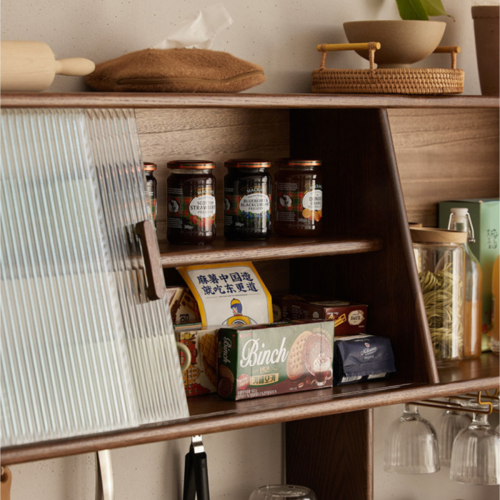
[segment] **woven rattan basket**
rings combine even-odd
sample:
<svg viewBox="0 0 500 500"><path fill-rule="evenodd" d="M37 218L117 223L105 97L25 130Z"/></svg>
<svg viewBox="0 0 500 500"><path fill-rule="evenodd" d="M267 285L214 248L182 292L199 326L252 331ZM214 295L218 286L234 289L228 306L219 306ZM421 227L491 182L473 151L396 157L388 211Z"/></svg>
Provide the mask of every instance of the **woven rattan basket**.
<svg viewBox="0 0 500 500"><path fill-rule="evenodd" d="M436 68L405 68L375 69L375 51L381 47L376 41L363 44L322 44L317 47L322 54L320 68L312 72L312 93L351 93L404 94L457 94L463 92L464 80L464 71L456 68L456 59L461 47L438 47L434 53L451 53L452 69ZM329 69L325 67L327 51L339 51L340 50L369 50L369 57L370 69L363 70L347 69Z"/></svg>

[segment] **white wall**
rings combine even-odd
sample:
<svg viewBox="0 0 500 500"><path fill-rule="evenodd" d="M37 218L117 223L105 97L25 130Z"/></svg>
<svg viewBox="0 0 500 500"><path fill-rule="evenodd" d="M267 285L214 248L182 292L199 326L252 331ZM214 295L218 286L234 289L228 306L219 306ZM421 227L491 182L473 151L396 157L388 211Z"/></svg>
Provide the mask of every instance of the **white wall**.
<svg viewBox="0 0 500 500"><path fill-rule="evenodd" d="M311 71L319 66L319 56L314 47L319 43L346 42L342 26L344 21L375 19L399 19L395 0L225 0L225 4L235 23L219 35L213 48L230 52L239 57L258 63L265 68L268 80L255 90L264 93L281 93L306 92L310 90ZM58 58L81 56L99 62L154 45L165 38L171 28L192 12L218 2L219 0L45 0L2 0L2 39L43 41L49 44ZM460 68L465 69L465 94L480 94L477 74L473 25L470 9L472 0L444 0L444 5L457 21L443 17L448 26L442 43L446 45L461 45L463 50L458 59ZM329 64L346 68L366 68L367 63L353 52L328 55ZM50 91L74 91L84 89L82 79L58 76ZM448 67L449 58L443 55L429 57L425 62L426 66Z"/></svg>

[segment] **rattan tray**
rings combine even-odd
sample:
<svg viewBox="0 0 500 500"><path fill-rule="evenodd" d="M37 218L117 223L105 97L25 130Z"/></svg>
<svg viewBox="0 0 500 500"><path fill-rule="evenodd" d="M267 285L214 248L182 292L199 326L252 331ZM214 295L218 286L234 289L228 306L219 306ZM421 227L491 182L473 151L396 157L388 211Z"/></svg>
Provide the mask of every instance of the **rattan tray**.
<svg viewBox="0 0 500 500"><path fill-rule="evenodd" d="M380 49L380 44L376 42L370 42L365 44L323 44L318 46L318 50L322 52L320 68L312 72L312 93L349 93L406 94L455 94L462 93L464 88L464 71L456 68L456 56L460 51L460 47L438 47L434 53L451 53L452 69L436 68L393 68L375 69L375 50ZM363 70L349 69L329 69L325 67L327 51L350 50L361 50L364 49L369 50L370 69Z"/></svg>

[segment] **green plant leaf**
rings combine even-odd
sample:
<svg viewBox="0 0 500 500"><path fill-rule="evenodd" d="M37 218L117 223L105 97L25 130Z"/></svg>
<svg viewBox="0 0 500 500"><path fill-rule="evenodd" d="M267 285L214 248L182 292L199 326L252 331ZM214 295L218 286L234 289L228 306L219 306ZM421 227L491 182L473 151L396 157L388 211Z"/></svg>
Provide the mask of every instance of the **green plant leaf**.
<svg viewBox="0 0 500 500"><path fill-rule="evenodd" d="M441 0L420 0L429 17L430 16L444 16L453 17L448 14L445 10Z"/></svg>
<svg viewBox="0 0 500 500"><path fill-rule="evenodd" d="M428 20L429 18L421 0L396 0L401 18L404 20Z"/></svg>

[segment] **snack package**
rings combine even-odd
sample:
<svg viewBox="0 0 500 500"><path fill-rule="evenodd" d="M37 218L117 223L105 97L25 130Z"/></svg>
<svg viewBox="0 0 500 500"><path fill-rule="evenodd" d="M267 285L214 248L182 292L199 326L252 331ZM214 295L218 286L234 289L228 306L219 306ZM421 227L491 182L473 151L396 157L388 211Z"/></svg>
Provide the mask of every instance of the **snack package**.
<svg viewBox="0 0 500 500"><path fill-rule="evenodd" d="M218 355L218 393L221 397L238 400L332 387L332 375L334 322L303 322L298 324L282 325L272 325L221 328L218 335L219 350Z"/></svg>
<svg viewBox="0 0 500 500"><path fill-rule="evenodd" d="M197 303L188 287L167 287L167 294L172 320L174 325L193 323L197 323L200 322L200 315Z"/></svg>
<svg viewBox="0 0 500 500"><path fill-rule="evenodd" d="M204 330L200 329L200 325L187 325L180 328L176 328L176 335L178 340L186 345L190 350L192 359L189 367L183 374L184 384L187 396L194 396L208 394L216 392L217 382L217 328Z"/></svg>
<svg viewBox="0 0 500 500"><path fill-rule="evenodd" d="M273 298L273 313L275 321L306 320L317 319L335 321L335 336L353 335L365 333L366 329L367 315L367 305L345 301L327 299L316 296L302 296L288 294L274 297Z"/></svg>
<svg viewBox="0 0 500 500"><path fill-rule="evenodd" d="M270 294L255 268L251 262L237 262L233 263L202 265L197 265L177 268L179 272L189 287L199 306L202 326L204 329L208 325L239 325L268 324L273 322L272 300Z"/></svg>
<svg viewBox="0 0 500 500"><path fill-rule="evenodd" d="M390 339L382 337L370 335L358 335L341 338L336 337L334 345L334 385L342 385L351 383L386 378L392 373L396 372L394 357L390 341Z"/></svg>

